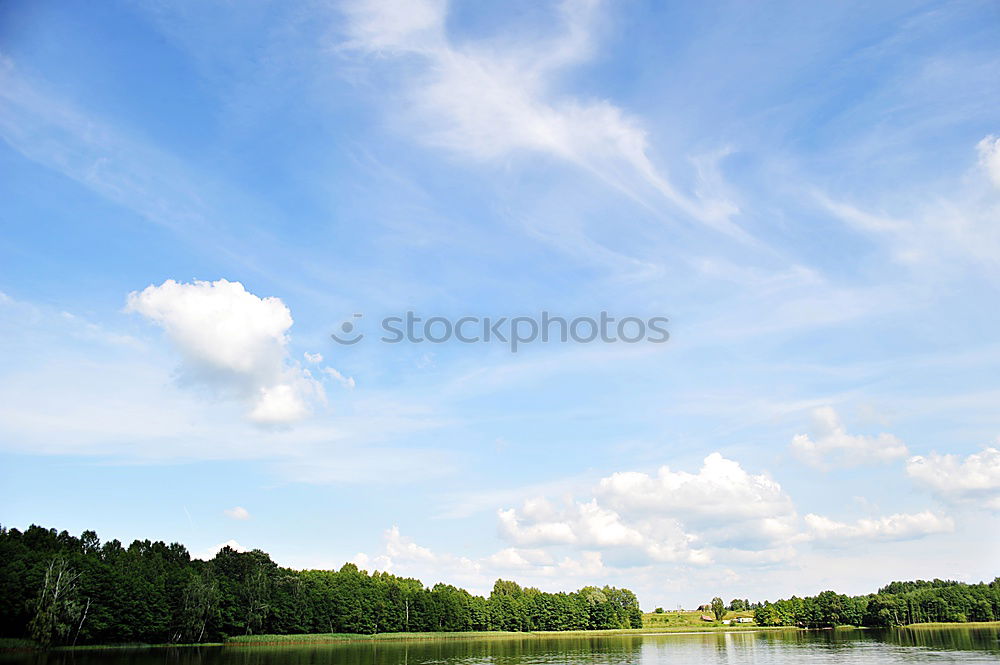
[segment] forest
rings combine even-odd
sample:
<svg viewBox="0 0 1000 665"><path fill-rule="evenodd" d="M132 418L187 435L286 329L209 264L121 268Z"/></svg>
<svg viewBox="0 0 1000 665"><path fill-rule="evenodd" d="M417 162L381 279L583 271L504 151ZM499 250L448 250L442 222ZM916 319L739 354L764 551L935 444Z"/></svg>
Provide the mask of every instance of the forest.
<svg viewBox="0 0 1000 665"><path fill-rule="evenodd" d="M381 572L368 573L348 562L338 571L296 570L280 567L263 551L238 552L226 546L209 561L193 559L183 545L138 539L126 548L117 539L102 543L94 531L86 531L79 537L34 525L24 531L0 527L0 637L30 639L42 645L201 643L250 634L350 633L365 634L392 632L578 630L642 627L642 616L635 594L626 589L587 587L572 593L547 593L499 579L487 598L444 583L427 588L421 581Z"/></svg>
<svg viewBox="0 0 1000 665"><path fill-rule="evenodd" d="M210 560L193 559L183 545L138 539L126 548L117 539L102 543L94 531L86 531L79 537L34 525L24 531L0 527L0 638L28 638L42 645L205 643L240 635L272 634L572 630L642 628L643 617L635 594L626 589L589 586L572 593L547 593L506 580L497 580L487 598L444 583L427 588L420 580L379 572L369 573L348 562L337 571L280 568L264 551L238 552L226 546ZM871 595L851 596L825 591L813 597L793 597L772 602L733 601L727 609L717 597L718 609L753 610L755 623L762 626L824 627L842 625L883 627L932 622L995 621L1000 615L1000 580L973 585L947 580L892 582Z"/></svg>
<svg viewBox="0 0 1000 665"><path fill-rule="evenodd" d="M892 582L873 594L852 597L827 590L813 597L797 597L758 604L755 609L755 623L766 626L786 626L825 627L843 625L874 627L887 627L920 623L947 622L993 621L1000 617L1000 576L989 583L970 584L945 580Z"/></svg>

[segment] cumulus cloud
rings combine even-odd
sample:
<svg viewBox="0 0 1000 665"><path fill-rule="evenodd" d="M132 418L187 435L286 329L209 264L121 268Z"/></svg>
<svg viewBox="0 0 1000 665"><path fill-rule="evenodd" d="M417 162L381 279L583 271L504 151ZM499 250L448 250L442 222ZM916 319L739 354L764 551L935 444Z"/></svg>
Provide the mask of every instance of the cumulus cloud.
<svg viewBox="0 0 1000 665"><path fill-rule="evenodd" d="M567 500L559 506L540 496L528 500L520 507L498 510L499 534L516 546L555 547L601 552L606 560L628 568L658 562L700 565L712 563L751 566L768 566L794 558L797 546L809 542L832 544L853 540L908 540L955 530L952 518L928 511L861 519L849 524L812 513L800 520L791 497L769 475L750 473L737 462L716 453L707 456L696 473L663 466L656 473L620 472L601 479L593 489L594 497L587 501Z"/></svg>
<svg viewBox="0 0 1000 665"><path fill-rule="evenodd" d="M224 514L233 519L242 521L250 519L250 513L244 508L240 506L233 507L235 508L225 510Z"/></svg>
<svg viewBox="0 0 1000 665"><path fill-rule="evenodd" d="M437 557L428 548L422 547L416 544L411 540L402 536L399 531L398 527L394 525L386 534L386 555L394 559L409 560L415 560L434 561Z"/></svg>
<svg viewBox="0 0 1000 665"><path fill-rule="evenodd" d="M232 549L237 552L242 553L249 551L249 550L238 542L232 539L218 544L205 550L199 554L193 554L192 557L207 561L212 559L217 555L219 551L227 547Z"/></svg>
<svg viewBox="0 0 1000 665"><path fill-rule="evenodd" d="M914 456L907 461L906 471L909 476L946 500L971 502L1000 512L1000 449L986 446L982 451L963 457L952 454L943 455L935 453L925 456Z"/></svg>
<svg viewBox="0 0 1000 665"><path fill-rule="evenodd" d="M597 492L603 502L641 525L644 532L651 529L670 534L685 533L688 542L697 542L701 549L691 551L695 559L705 559L710 551L727 558L739 551L755 551L770 548L795 534L797 516L793 502L777 482L765 474L751 474L738 463L715 452L706 457L697 473L675 470L663 465L655 475L638 472L615 473L599 482ZM675 537L658 542L648 550L653 557L677 556L679 540Z"/></svg>
<svg viewBox="0 0 1000 665"><path fill-rule="evenodd" d="M791 500L778 483L765 474L751 475L736 461L730 460L716 452L707 456L698 472L675 471L664 464L654 476L639 472L619 472L600 480L597 491L613 507L638 512L668 513L677 516L686 516L700 522L711 521L729 521L735 519L776 517L794 512Z"/></svg>
<svg viewBox="0 0 1000 665"><path fill-rule="evenodd" d="M514 577L522 583L552 590L577 588L582 584L619 584L660 574L660 563L669 562L678 575L712 576L714 571L735 577L735 568L765 571L803 556L802 547L823 549L854 544L912 540L955 531L952 518L932 511L901 513L844 522L811 513L799 519L791 500L778 483L765 474L750 473L738 463L713 452L695 473L663 467L655 475L632 472L605 477L593 487L593 497L585 501L573 500L569 494L559 503L542 496L527 499L518 507L498 510L499 533L510 545L488 554L470 556L430 548L407 537L395 525L384 532L382 545L373 552L358 553L352 560L360 567L420 578L427 584L444 581L487 595L496 577Z"/></svg>
<svg viewBox="0 0 1000 665"><path fill-rule="evenodd" d="M796 534L796 515L794 505L778 484L766 475L749 473L736 462L714 453L706 457L697 473L673 470L665 465L654 475L638 472L619 472L600 480L594 489L594 497L587 501L572 501L558 509L542 497L527 500L520 509L509 508L498 511L500 535L511 542L520 545L562 545L595 549L608 553L613 550L616 560L636 562L665 561L704 565L716 558L747 558L765 552L773 556L777 547Z"/></svg>
<svg viewBox="0 0 1000 665"><path fill-rule="evenodd" d="M199 281L184 284L169 279L159 286L151 285L140 292L132 292L127 298L127 310L138 313L162 328L182 359L182 374L186 381L208 386L248 402L248 419L261 424L283 424L297 421L309 414L313 405L324 400L323 387L310 373L288 358L288 332L293 322L290 311L278 297L259 297L247 291L241 283L222 279L215 282Z"/></svg>
<svg viewBox="0 0 1000 665"><path fill-rule="evenodd" d="M861 519L853 523L840 522L815 514L807 514L804 518L810 537L820 541L830 541L839 542L859 540L906 540L939 533L948 533L954 531L954 522L950 517L937 514L930 511L924 511L919 513L909 514L901 513L874 519Z"/></svg>
<svg viewBox="0 0 1000 665"><path fill-rule="evenodd" d="M317 364L323 362L323 358L322 354L318 353L313 354L308 352L304 352L304 357L306 361L313 364Z"/></svg>
<svg viewBox="0 0 1000 665"><path fill-rule="evenodd" d="M417 543L401 533L396 525L384 531L382 549L374 553L357 553L352 561L361 568L387 571L400 575L415 576L430 584L439 581L464 585L476 593L488 593L497 578L516 574L522 584L566 584L567 589L583 583L596 583L608 572L599 551L583 551L577 557L567 556L559 558L542 549L532 548L507 547L491 554L479 557L460 556L447 552L434 551Z"/></svg>
<svg viewBox="0 0 1000 665"><path fill-rule="evenodd" d="M507 547L485 558L483 562L501 569L525 569L540 565L550 565L554 562L552 556L543 549L521 549L513 547Z"/></svg>
<svg viewBox="0 0 1000 665"><path fill-rule="evenodd" d="M537 521L528 526L522 526L514 509L498 511L502 536L520 544L576 543L595 546L641 545L645 539L638 531L623 524L619 515L598 505L596 500L583 503L574 503L570 509L552 521ZM525 512L530 518L533 511L529 502Z"/></svg>
<svg viewBox="0 0 1000 665"><path fill-rule="evenodd" d="M816 468L826 470L836 467L851 467L871 463L887 462L905 457L908 453L907 447L896 437L890 434L882 433L875 436L849 435L832 407L821 407L812 412L812 436L805 434L798 434L792 439L791 448L794 455L803 462Z"/></svg>
<svg viewBox="0 0 1000 665"><path fill-rule="evenodd" d="M515 509L499 509L498 513L500 533L511 541L522 544L566 544L576 542L577 538L572 526L566 521L537 522L528 526L523 525Z"/></svg>
<svg viewBox="0 0 1000 665"><path fill-rule="evenodd" d="M598 17L596 0L565 0L558 8L562 32L546 41L506 39L502 45L486 42L455 44L446 35L447 3L439 0L412 0L408 2L386 2L379 0L356 0L344 6L349 22L346 48L404 60L418 69L408 69L407 110L416 114L423 125L421 135L432 144L474 159L490 160L521 151L542 153L578 166L637 198L639 190L652 190L690 216L727 233L742 236L742 231L728 220L737 210L729 201L695 199L681 194L651 161L646 134L638 121L605 100L583 100L557 94L556 76L570 66L586 61L592 54L591 31Z"/></svg>

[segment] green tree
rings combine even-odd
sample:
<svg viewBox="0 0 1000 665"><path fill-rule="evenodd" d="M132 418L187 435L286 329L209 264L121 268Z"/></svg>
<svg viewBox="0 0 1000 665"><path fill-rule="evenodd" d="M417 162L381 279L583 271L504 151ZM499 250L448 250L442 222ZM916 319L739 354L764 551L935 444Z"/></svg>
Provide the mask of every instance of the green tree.
<svg viewBox="0 0 1000 665"><path fill-rule="evenodd" d="M711 602L711 609L717 621L721 621L726 612L725 602L719 597L714 597Z"/></svg>
<svg viewBox="0 0 1000 665"><path fill-rule="evenodd" d="M184 642L218 640L234 634L331 632L362 633L411 631L526 630L572 630L641 627L643 618L635 595L627 589L588 586L572 593L548 593L499 579L488 599L444 583L428 590L421 581L380 572L369 573L350 563L337 570L299 571L277 567L263 551L239 552L224 547L211 561L192 560L183 545L137 539L126 548L116 540L102 544L95 533L87 530L79 537L33 525L24 531L0 528L0 637L33 637L45 645L63 643ZM797 597L753 604L735 599L728 606L737 611L752 608L758 625L832 626L837 625L891 626L925 622L990 621L1000 616L1000 577L989 583L969 584L945 580L893 582L872 594L852 597L826 590L814 597ZM707 607L721 620L726 612L720 597Z"/></svg>
<svg viewBox="0 0 1000 665"><path fill-rule="evenodd" d="M82 616L82 607L78 601L77 584L80 575L72 569L66 559L59 555L50 560L38 595L31 604L33 615L29 627L31 637L41 645L47 647L66 638L75 627Z"/></svg>
<svg viewBox="0 0 1000 665"><path fill-rule="evenodd" d="M218 612L219 594L218 586L208 572L206 576L195 572L190 578L184 590L180 613L178 630L173 641L180 641L198 643L202 642L211 622L217 619Z"/></svg>

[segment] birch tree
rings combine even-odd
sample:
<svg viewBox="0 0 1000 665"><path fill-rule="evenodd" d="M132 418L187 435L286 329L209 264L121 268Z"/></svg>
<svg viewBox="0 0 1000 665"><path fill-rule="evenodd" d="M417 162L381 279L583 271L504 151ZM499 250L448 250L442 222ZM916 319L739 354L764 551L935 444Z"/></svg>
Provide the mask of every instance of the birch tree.
<svg viewBox="0 0 1000 665"><path fill-rule="evenodd" d="M31 637L42 646L47 647L65 638L78 622L82 627L82 608L77 599L77 583L80 575L72 569L64 558L56 556L52 559L47 568L39 594L32 602L33 617L29 625Z"/></svg>

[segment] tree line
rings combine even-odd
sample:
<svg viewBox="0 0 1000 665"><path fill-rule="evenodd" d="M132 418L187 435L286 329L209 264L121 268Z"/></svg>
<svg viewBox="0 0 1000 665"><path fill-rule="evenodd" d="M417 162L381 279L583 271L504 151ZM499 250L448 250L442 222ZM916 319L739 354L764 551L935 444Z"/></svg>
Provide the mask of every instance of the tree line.
<svg viewBox="0 0 1000 665"><path fill-rule="evenodd" d="M572 593L547 593L506 580L497 580L488 598L443 583L427 588L420 580L379 572L368 573L349 562L338 570L295 570L279 566L263 551L238 552L225 546L209 561L193 559L183 545L138 539L126 548L117 539L102 543L94 531L86 531L79 537L34 525L24 531L0 527L0 637L29 638L41 644L197 643L250 634L341 633L363 634L393 632L574 630L640 628L643 620L635 594L626 589L589 586Z"/></svg>
<svg viewBox="0 0 1000 665"><path fill-rule="evenodd" d="M827 590L813 597L797 597L759 604L755 610L755 622L761 625L819 627L846 625L873 627L888 627L918 623L992 621L1000 617L1000 576L989 583L970 584L938 579L928 581L892 582L873 594L852 597Z"/></svg>

